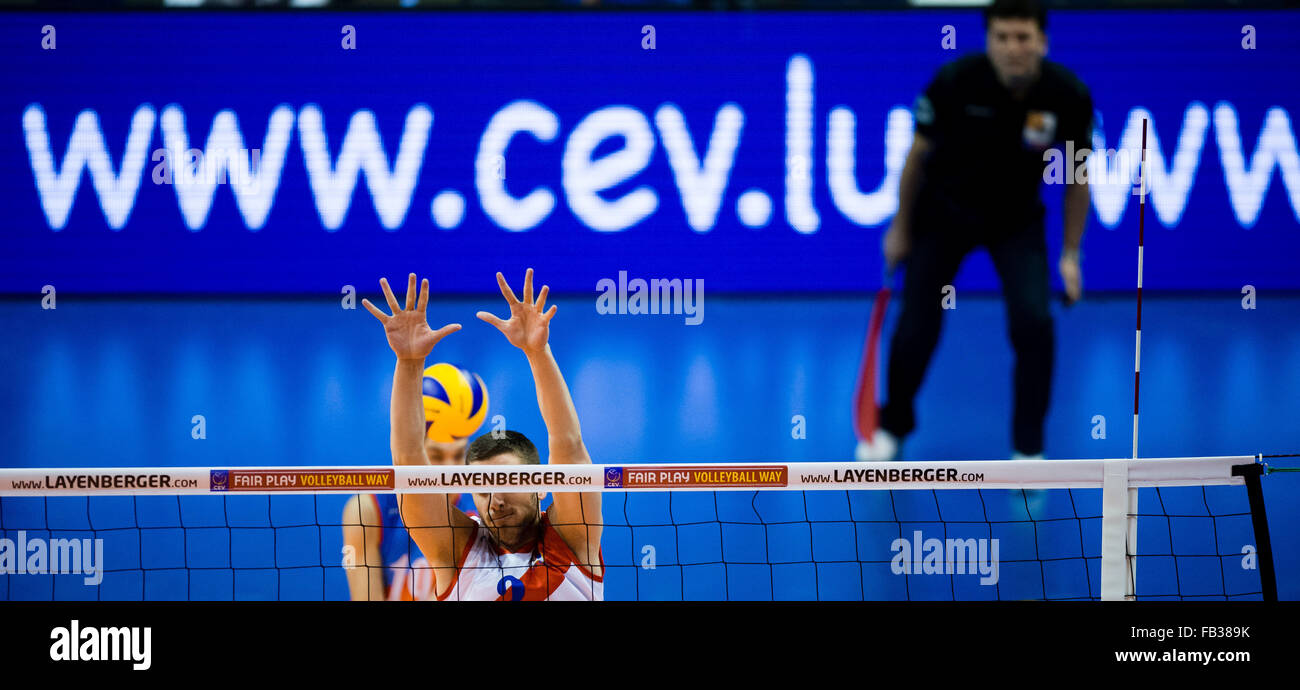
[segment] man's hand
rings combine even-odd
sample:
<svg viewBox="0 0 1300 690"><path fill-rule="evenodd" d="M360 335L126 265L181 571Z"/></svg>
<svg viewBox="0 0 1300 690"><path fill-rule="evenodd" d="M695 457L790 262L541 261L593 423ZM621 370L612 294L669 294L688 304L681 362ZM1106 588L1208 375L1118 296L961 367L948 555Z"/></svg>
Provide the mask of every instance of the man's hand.
<svg viewBox="0 0 1300 690"><path fill-rule="evenodd" d="M405 308L400 307L386 280L382 277L380 281L387 303L393 313L391 317L363 298L362 305L384 324L387 340L399 360L418 360L422 362L443 337L461 329L461 324L449 324L433 332L427 323L426 308L428 297L428 279L423 279L416 303L416 274L410 273L408 280Z"/></svg>
<svg viewBox="0 0 1300 690"><path fill-rule="evenodd" d="M1067 304L1072 304L1080 300L1082 295L1082 276L1078 250L1064 249L1059 260L1058 267L1067 297Z"/></svg>
<svg viewBox="0 0 1300 690"><path fill-rule="evenodd" d="M510 309L510 318L504 321L493 314L483 311L476 312L478 318L494 326L504 334L508 341L528 354L542 353L546 348L549 336L549 323L557 311L557 306L552 306L549 311L544 310L549 288L544 285L534 303L532 278L534 269L529 268L526 272L524 284L524 298L521 302L515 295L502 274L498 272L496 276L501 291Z"/></svg>
<svg viewBox="0 0 1300 690"><path fill-rule="evenodd" d="M910 254L911 244L910 234L905 222L896 215L888 230L882 239L882 251L887 269L892 271L896 265Z"/></svg>

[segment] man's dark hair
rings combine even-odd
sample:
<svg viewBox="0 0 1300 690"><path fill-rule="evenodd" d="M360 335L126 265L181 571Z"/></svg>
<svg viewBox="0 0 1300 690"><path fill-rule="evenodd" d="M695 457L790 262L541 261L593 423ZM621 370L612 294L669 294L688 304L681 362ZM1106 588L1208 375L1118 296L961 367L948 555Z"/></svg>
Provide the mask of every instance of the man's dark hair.
<svg viewBox="0 0 1300 690"><path fill-rule="evenodd" d="M506 453L513 453L525 464L540 464L539 454L533 443L521 433L514 431L506 430L502 432L491 432L478 437L468 446L464 463L469 464L479 461L487 460Z"/></svg>
<svg viewBox="0 0 1300 690"><path fill-rule="evenodd" d="M984 23L987 30L993 19L1005 19L1009 18L1034 20L1041 31L1046 31L1047 21L1046 8L1036 0L996 0L984 10Z"/></svg>

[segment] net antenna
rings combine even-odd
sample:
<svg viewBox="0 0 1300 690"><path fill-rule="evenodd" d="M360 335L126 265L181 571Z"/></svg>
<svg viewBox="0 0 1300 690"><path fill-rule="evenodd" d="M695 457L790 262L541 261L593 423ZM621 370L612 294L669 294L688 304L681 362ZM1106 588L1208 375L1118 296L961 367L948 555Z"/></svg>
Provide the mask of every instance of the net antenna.
<svg viewBox="0 0 1300 690"><path fill-rule="evenodd" d="M1103 521L1102 571L1102 589L1101 596L1103 600L1136 600L1136 593L1138 489L1128 486L1128 461L1108 461L1103 488L1103 501L1106 517ZM1142 300L1145 204L1148 191L1147 132L1148 121L1145 117L1142 122L1142 133L1139 174L1139 227L1137 253L1135 358L1132 461L1138 461Z"/></svg>

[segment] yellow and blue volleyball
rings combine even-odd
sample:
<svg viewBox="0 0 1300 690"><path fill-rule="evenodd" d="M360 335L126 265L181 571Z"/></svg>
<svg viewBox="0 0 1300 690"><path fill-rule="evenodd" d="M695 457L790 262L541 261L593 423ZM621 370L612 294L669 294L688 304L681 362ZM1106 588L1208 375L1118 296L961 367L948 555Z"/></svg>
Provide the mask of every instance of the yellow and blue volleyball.
<svg viewBox="0 0 1300 690"><path fill-rule="evenodd" d="M422 386L427 438L436 442L450 443L467 438L477 431L485 419L488 406L488 395L482 379L476 374L447 363L439 363L424 369Z"/></svg>

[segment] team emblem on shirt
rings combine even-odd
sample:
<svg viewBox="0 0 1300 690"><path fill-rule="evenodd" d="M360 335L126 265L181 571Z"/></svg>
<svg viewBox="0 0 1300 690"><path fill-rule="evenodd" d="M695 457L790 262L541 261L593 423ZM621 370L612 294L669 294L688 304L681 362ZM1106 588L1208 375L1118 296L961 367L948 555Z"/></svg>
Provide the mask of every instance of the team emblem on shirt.
<svg viewBox="0 0 1300 690"><path fill-rule="evenodd" d="M508 575L503 577L498 581L497 588L498 594L509 601L519 601L523 599L526 593L526 588L520 579Z"/></svg>
<svg viewBox="0 0 1300 690"><path fill-rule="evenodd" d="M1049 148L1055 139L1057 120L1055 113L1043 111L1028 111L1023 131L1023 140L1026 147L1041 150Z"/></svg>

